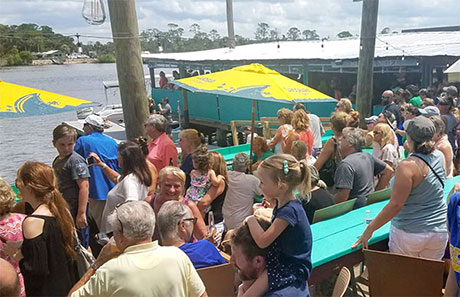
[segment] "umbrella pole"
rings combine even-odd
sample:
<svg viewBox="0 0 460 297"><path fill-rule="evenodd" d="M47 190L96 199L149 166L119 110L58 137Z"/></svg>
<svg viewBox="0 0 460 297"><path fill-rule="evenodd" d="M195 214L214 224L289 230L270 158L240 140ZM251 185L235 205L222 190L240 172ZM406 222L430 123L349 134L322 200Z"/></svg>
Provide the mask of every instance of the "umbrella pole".
<svg viewBox="0 0 460 297"><path fill-rule="evenodd" d="M255 124L255 115L256 101L257 100L253 99L252 109L251 126L251 138L250 149L250 153L249 157L251 161L252 159L253 147L253 143ZM250 166L249 170L252 174L252 166Z"/></svg>

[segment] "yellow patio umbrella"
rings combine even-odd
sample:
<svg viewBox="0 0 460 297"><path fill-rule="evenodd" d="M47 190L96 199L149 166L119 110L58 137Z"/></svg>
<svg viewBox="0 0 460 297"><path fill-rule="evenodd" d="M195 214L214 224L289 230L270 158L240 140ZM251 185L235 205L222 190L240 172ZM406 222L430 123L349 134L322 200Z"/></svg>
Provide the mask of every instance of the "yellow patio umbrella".
<svg viewBox="0 0 460 297"><path fill-rule="evenodd" d="M292 102L292 103L313 101L316 102L331 102L336 100L329 96L302 84L260 64L248 64L250 65L239 66L231 69L198 76L190 77L172 81L171 83L177 85L193 92L200 92L231 96L256 100L262 100L282 102Z"/></svg>
<svg viewBox="0 0 460 297"><path fill-rule="evenodd" d="M336 100L316 90L304 85L260 64L255 63L247 65L235 67L231 69L203 75L185 78L172 81L171 83L193 92L199 92L253 99L252 114L252 131L254 131L256 100L260 100L292 103L303 102L335 102ZM252 147L253 133L251 133L251 146L250 153L252 156Z"/></svg>
<svg viewBox="0 0 460 297"><path fill-rule="evenodd" d="M20 117L58 113L81 109L86 107L100 105L90 101L79 99L42 90L22 86L2 81L0 81L0 117Z"/></svg>

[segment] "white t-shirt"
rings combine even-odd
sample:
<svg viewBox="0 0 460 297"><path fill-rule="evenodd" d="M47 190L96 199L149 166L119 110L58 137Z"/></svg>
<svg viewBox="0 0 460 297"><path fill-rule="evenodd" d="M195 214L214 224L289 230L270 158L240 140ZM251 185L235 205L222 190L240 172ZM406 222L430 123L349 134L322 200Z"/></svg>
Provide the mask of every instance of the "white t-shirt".
<svg viewBox="0 0 460 297"><path fill-rule="evenodd" d="M378 156L379 159L385 162L391 162L392 164L392 168L395 170L399 162L399 156L397 151L393 144L389 143L384 146L380 151L380 156Z"/></svg>
<svg viewBox="0 0 460 297"><path fill-rule="evenodd" d="M252 214L252 206L254 202L254 197L262 194L259 186L260 180L255 176L235 171L228 171L228 188L222 209L225 224L228 229L233 229L239 227L242 223L244 219Z"/></svg>
<svg viewBox="0 0 460 297"><path fill-rule="evenodd" d="M322 148L321 134L321 130L322 126L320 119L317 115L313 114L308 114L310 121L310 128L313 133L314 137L313 148Z"/></svg>
<svg viewBox="0 0 460 297"><path fill-rule="evenodd" d="M131 173L122 180L117 183L109 192L107 196L107 200L105 206L102 217L102 224L100 232L107 233L112 231L112 229L109 225L107 221L107 217L113 212L118 204L129 200L136 201L142 201L147 197L148 193L148 187L140 182L137 176ZM120 179L121 175L117 178Z"/></svg>

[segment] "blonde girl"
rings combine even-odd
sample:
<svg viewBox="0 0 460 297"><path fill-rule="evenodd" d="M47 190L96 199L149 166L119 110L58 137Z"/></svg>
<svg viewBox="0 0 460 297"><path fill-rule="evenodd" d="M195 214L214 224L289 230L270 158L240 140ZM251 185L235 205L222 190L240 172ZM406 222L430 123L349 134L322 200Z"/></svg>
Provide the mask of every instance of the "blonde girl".
<svg viewBox="0 0 460 297"><path fill-rule="evenodd" d="M389 125L382 123L380 123L375 126L373 131L374 133L374 142L378 144L381 147L380 154L376 157L386 163L394 169L398 166L399 160L397 149L394 145L394 139L393 132Z"/></svg>
<svg viewBox="0 0 460 297"><path fill-rule="evenodd" d="M219 175L217 176L214 170L210 168L210 163L209 152L205 146L201 146L192 155L192 160L194 169L190 172L191 180L191 184L186 193L186 199L190 200L196 203L198 203L201 199L205 195L212 185L217 187L223 180L223 176Z"/></svg>
<svg viewBox="0 0 460 297"><path fill-rule="evenodd" d="M307 281L312 269L311 259L312 237L309 223L301 202L295 196L296 192L304 196L310 192L310 172L308 166L304 160L299 162L293 156L286 154L277 154L263 161L259 168L260 187L264 195L275 197L276 205L273 211L272 223L268 230L264 231L254 216L248 217L245 221L256 244L261 248L270 248L266 260L266 270L245 293L244 296L263 296L265 292L278 290L288 286L304 287L308 295Z"/></svg>

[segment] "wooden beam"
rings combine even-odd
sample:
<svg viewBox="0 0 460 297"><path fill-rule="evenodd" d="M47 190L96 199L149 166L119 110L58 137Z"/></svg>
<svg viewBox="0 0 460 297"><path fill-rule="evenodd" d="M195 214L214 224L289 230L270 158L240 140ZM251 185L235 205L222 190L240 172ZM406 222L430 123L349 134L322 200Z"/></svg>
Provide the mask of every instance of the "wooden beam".
<svg viewBox="0 0 460 297"><path fill-rule="evenodd" d="M134 0L130 1L108 0L108 4L115 49L117 72L124 117L127 139L132 139L145 134L144 124L149 114L148 102L146 94L143 65L141 55L141 51L138 26Z"/></svg>

